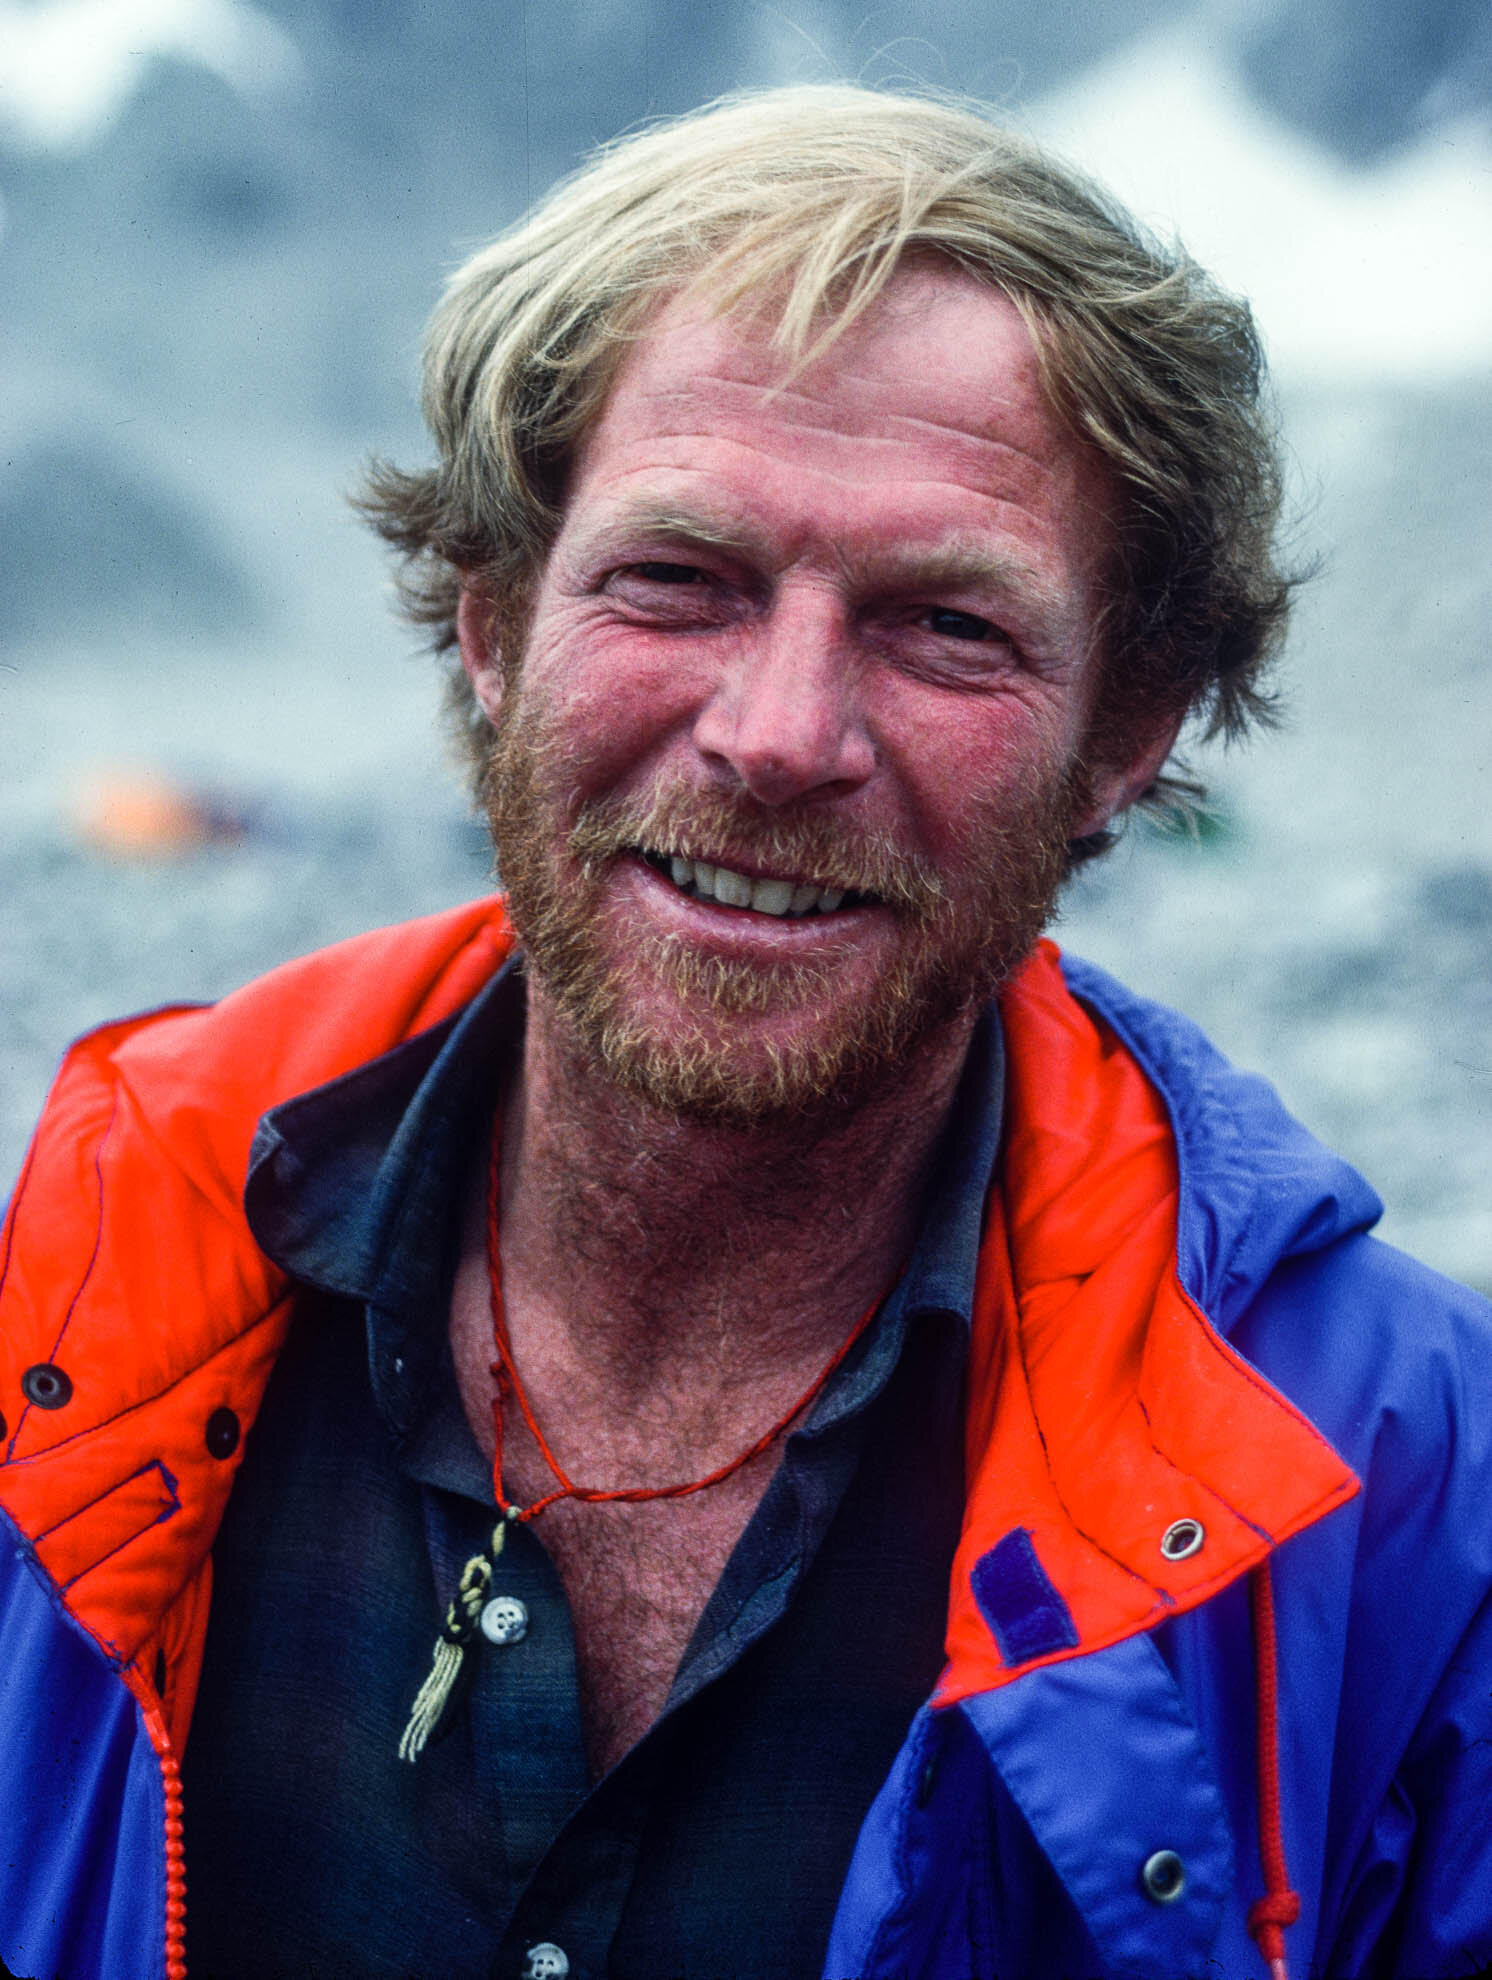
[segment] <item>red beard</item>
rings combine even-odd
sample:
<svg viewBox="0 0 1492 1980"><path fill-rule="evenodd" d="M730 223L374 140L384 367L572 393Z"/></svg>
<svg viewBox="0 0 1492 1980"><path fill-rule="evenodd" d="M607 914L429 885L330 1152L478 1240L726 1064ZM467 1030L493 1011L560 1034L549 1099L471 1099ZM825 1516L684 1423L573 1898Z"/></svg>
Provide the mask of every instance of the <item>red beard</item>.
<svg viewBox="0 0 1492 1980"><path fill-rule="evenodd" d="M586 1054L622 1085L666 1110L744 1128L852 1104L909 1061L923 1042L983 1004L1026 958L1053 910L1081 797L1081 776L1074 768L1032 775L1020 789L971 805L965 844L953 869L941 872L819 802L766 808L747 795L673 781L637 799L588 799L567 831L561 794L576 781L562 746L511 679L485 778L485 803L511 916L536 982ZM847 995L835 957L762 965L702 955L678 936L641 936L620 961L607 948L601 924L607 868L639 847L708 852L723 845L767 870L808 876L820 884L875 896L898 923L894 953L869 994ZM787 1041L757 1038L752 1020L775 1012L804 1014ZM642 981L667 992L668 1022L649 1015L659 999L636 994Z"/></svg>

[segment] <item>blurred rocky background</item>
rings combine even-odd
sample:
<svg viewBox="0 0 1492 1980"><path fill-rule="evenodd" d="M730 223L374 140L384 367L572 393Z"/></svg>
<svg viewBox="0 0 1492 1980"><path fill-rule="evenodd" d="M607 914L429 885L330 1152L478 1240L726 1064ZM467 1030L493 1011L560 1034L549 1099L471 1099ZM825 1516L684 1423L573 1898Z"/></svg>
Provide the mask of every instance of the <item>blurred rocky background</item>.
<svg viewBox="0 0 1492 1980"><path fill-rule="evenodd" d="M59 1050L87 1024L164 1001L210 998L290 953L481 891L487 856L440 754L433 669L391 616L382 561L343 501L365 454L423 455L414 402L419 330L444 273L598 139L744 84L843 76L968 90L1057 144L1253 297L1275 364L1293 462L1297 551L1322 567L1302 602L1285 673L1286 728L1242 754L1193 753L1216 793L1211 814L1189 835L1142 830L1072 891L1060 938L1191 1013L1376 1180L1388 1203L1385 1233L1443 1268L1492 1288L1492 829L1486 795L1492 693L1483 633L1492 596L1492 17L1480 0L1292 0L1244 6L1125 0L1082 10L1055 0L783 0L712 9L669 0L426 0L0 0L0 1195L8 1188Z"/></svg>

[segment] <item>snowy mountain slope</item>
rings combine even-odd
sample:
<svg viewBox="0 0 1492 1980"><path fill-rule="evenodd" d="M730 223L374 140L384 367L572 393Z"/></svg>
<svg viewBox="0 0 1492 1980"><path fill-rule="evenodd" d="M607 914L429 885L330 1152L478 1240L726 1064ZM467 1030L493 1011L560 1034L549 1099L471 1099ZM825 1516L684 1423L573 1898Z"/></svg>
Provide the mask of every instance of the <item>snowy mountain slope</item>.
<svg viewBox="0 0 1492 1980"><path fill-rule="evenodd" d="M1492 127L1470 114L1430 129L1387 158L1353 169L1258 102L1216 44L1195 26L1142 39L1028 108L1030 129L1093 174L1163 234L1177 233L1197 259L1251 299L1276 371L1288 381L1430 383L1492 372Z"/></svg>

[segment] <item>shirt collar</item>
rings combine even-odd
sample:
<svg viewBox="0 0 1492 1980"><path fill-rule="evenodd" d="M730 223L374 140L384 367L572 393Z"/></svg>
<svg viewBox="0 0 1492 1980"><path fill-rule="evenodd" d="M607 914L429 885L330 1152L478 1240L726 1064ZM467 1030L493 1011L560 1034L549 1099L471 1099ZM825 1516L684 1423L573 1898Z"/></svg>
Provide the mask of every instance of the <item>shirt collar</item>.
<svg viewBox="0 0 1492 1980"><path fill-rule="evenodd" d="M900 1356L910 1325L936 1314L950 1315L966 1348L969 1335L985 1202L992 1182L1001 1133L1004 1080L1003 1040L997 1009L992 1003L980 1013L933 1170L919 1230L907 1266L873 1323L820 1396L796 1436L816 1440L860 1413L880 1394Z"/></svg>
<svg viewBox="0 0 1492 1980"><path fill-rule="evenodd" d="M919 1233L902 1283L909 1309L950 1311L970 1325L985 1202L993 1179L1002 1130L1004 1090L1004 1048L997 1006L991 1003L982 1010L974 1030L937 1162Z"/></svg>

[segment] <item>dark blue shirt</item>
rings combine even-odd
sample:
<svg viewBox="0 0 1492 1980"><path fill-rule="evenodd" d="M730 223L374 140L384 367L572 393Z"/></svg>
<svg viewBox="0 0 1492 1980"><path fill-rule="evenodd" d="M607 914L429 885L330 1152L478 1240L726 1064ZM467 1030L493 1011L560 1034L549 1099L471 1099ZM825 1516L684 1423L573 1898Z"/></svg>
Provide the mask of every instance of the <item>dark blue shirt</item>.
<svg viewBox="0 0 1492 1980"><path fill-rule="evenodd" d="M399 1738L461 1568L492 1530L493 1481L462 1413L445 1335L463 1192L523 1025L522 977L510 968L457 1018L265 1117L245 1197L256 1237L303 1288L214 1551L215 1589L201 1689L185 1759L189 1964L194 1980L521 1979L534 1945L559 1947L575 1980L789 1980L818 1973L839 1888L863 1816L941 1666L947 1584L962 1513L962 1384L981 1216L999 1139L1001 1058L996 1019L980 1023L908 1271L782 1450L778 1468L697 1624L658 1722L600 1782L587 1776L569 1604L537 1532L511 1534L497 1584L527 1606L528 1634L507 1648L479 1642L449 1727L413 1766L396 1758Z"/></svg>

